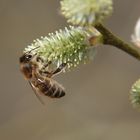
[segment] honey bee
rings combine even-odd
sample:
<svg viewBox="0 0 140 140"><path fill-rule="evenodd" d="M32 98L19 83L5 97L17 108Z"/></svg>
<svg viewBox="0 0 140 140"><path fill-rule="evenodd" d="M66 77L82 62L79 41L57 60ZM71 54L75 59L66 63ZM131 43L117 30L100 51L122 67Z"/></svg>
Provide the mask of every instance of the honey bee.
<svg viewBox="0 0 140 140"><path fill-rule="evenodd" d="M61 72L66 65L67 64L62 64L55 70L50 72L45 69L52 63L50 62L49 62L46 64L44 64L44 60L36 54L32 54L31 52L32 50L28 52L23 54L20 58L19 60L20 62L20 69L24 76L29 82L35 94L40 101L44 104L41 99L39 95L42 94L48 96L52 98L59 98L64 96L65 95L65 91L63 87L58 83L54 80L51 78L55 75ZM41 64L41 69L40 67Z"/></svg>

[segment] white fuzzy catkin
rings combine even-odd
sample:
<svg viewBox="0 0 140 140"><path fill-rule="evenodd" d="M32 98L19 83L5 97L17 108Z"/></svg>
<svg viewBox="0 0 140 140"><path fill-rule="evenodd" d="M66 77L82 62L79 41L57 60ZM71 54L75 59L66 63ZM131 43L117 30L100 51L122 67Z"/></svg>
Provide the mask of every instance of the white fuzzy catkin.
<svg viewBox="0 0 140 140"><path fill-rule="evenodd" d="M140 79L134 83L130 92L130 99L132 104L135 108L140 109Z"/></svg>
<svg viewBox="0 0 140 140"><path fill-rule="evenodd" d="M136 46L140 48L140 17L136 24L134 31L134 34L132 36L132 41L134 44Z"/></svg>
<svg viewBox="0 0 140 140"><path fill-rule="evenodd" d="M101 40L102 37L100 33L94 28L93 27L91 28L86 29L81 27L75 27L71 26L68 28L66 28L63 30L56 31L55 34L51 33L50 33L48 37L41 37L41 39L37 39L30 45L25 48L25 52L31 51L31 52L32 53L37 53L37 55L44 59L45 64L46 63L49 61L51 61L53 66L57 67L61 65L63 63L67 63L67 68L75 67L81 63L81 62L85 63L93 57L96 51L95 52L95 47L91 47L91 45L89 41L90 37L94 37L95 43L94 45L93 43L91 44L96 46L96 45L101 43L102 39ZM33 49L35 49L33 51L32 51L31 50ZM36 49L33 48L38 48Z"/></svg>
<svg viewBox="0 0 140 140"><path fill-rule="evenodd" d="M93 25L98 23L101 22L112 13L113 8L112 4L113 4L112 0L62 0L61 3L61 9L62 13L68 20L68 22L73 24L74 25L78 25L82 26L89 25Z"/></svg>

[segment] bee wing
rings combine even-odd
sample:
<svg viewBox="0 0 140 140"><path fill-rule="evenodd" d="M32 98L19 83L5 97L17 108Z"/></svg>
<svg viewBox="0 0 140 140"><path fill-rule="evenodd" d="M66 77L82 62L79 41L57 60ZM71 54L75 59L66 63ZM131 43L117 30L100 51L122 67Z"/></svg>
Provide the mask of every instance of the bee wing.
<svg viewBox="0 0 140 140"><path fill-rule="evenodd" d="M45 104L39 95L39 93L35 86L29 81L29 83L33 90L36 96L41 103L41 104L45 105Z"/></svg>

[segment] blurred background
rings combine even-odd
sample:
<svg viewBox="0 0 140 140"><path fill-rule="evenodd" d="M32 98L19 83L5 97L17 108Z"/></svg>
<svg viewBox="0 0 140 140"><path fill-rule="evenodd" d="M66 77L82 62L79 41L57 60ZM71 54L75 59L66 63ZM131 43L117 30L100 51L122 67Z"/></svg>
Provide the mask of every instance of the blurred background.
<svg viewBox="0 0 140 140"><path fill-rule="evenodd" d="M131 85L140 77L140 64L136 59L121 51L113 47L109 46L98 48L98 53L95 60L86 65L82 65L70 72L57 76L56 79L66 87L67 96L59 100L53 100L46 97L42 97L46 104L44 107L35 96L27 81L26 82L19 70L19 64L18 60L22 53L23 49L35 39L41 36L44 36L67 25L66 21L60 14L59 8L60 8L59 0L0 0L0 51L0 139L3 140L70 140L113 140L133 140L131 139L139 140L140 136L139 132L140 128L140 113L132 108L129 99L129 92ZM130 37L133 32L133 29L137 20L140 15L140 0L114 0L114 14L105 23L111 30L125 40L130 42Z"/></svg>

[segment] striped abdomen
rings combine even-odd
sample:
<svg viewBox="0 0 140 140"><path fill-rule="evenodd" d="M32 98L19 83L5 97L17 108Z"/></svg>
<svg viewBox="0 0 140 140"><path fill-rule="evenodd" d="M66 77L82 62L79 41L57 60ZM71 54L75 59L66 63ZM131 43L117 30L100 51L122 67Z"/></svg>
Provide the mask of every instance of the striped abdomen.
<svg viewBox="0 0 140 140"><path fill-rule="evenodd" d="M35 85L41 93L52 98L59 98L64 96L65 94L64 88L55 81L54 80L50 78L46 78L45 80L38 79L36 82L36 85Z"/></svg>

